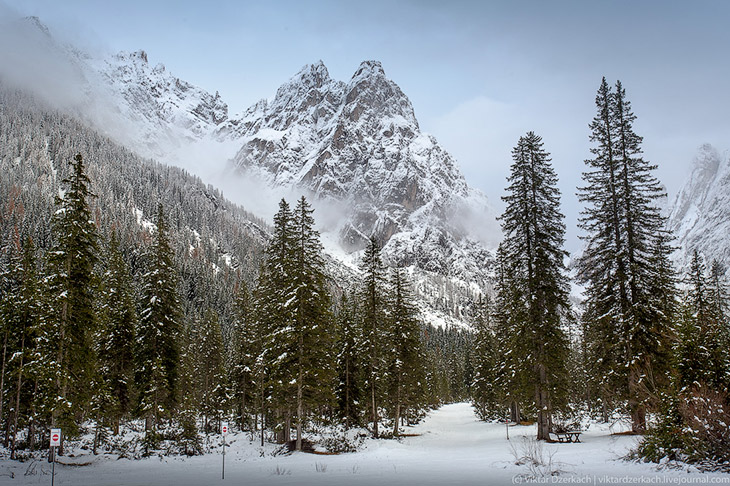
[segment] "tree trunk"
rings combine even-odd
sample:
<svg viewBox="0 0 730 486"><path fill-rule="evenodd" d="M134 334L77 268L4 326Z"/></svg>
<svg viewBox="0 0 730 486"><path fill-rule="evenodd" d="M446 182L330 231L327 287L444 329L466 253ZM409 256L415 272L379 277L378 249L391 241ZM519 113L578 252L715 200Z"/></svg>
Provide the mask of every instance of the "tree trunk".
<svg viewBox="0 0 730 486"><path fill-rule="evenodd" d="M629 372L629 408L631 413L632 425L632 432L639 434L643 434L646 430L646 409L644 404L639 400L640 392L639 379L638 375L639 373L635 366L632 366Z"/></svg>
<svg viewBox="0 0 730 486"><path fill-rule="evenodd" d="M304 350L303 349L303 337L300 332L298 339L299 362L298 365L297 388L297 406L296 429L297 434L296 445L296 451L302 451L302 427L303 405L303 367L302 362Z"/></svg>
<svg viewBox="0 0 730 486"><path fill-rule="evenodd" d="M545 366L541 364L537 366L538 378L538 382L536 386L536 403L538 411L537 424L537 440L549 440L550 424L550 413L549 392L547 388L547 382Z"/></svg>
<svg viewBox="0 0 730 486"><path fill-rule="evenodd" d="M261 439L260 444L262 448L264 446L265 438L265 390L263 384L261 386L260 393L261 393L260 397L261 403L260 401L261 409Z"/></svg>
<svg viewBox="0 0 730 486"><path fill-rule="evenodd" d="M289 409L287 408L285 415L284 428L284 442L287 443L291 440L291 414Z"/></svg>
<svg viewBox="0 0 730 486"><path fill-rule="evenodd" d="M396 394L396 401L394 423L394 429L393 433L394 437L398 436L399 432L400 413L401 403L400 397L401 393L401 387L400 385L401 377L399 373L397 380L396 389L397 389Z"/></svg>
<svg viewBox="0 0 730 486"><path fill-rule="evenodd" d="M2 421L3 415L4 393L4 385L6 364L7 346L8 337L9 331L6 329L4 337L3 347L2 366L0 374L0 421Z"/></svg>
<svg viewBox="0 0 730 486"><path fill-rule="evenodd" d="M345 430L349 430L350 426L350 374L349 369L350 363L349 359L346 359L345 368L345 408L344 412L345 416Z"/></svg>
<svg viewBox="0 0 730 486"><path fill-rule="evenodd" d="M16 444L17 436L18 420L20 404L20 397L21 393L23 368L25 335L25 329L24 327L21 342L21 350L17 384L16 389L16 395L13 426L13 433L11 453L10 458L15 459Z"/></svg>
<svg viewBox="0 0 730 486"><path fill-rule="evenodd" d="M301 380L301 371L300 373L300 381L298 382L297 393L297 409L296 430L297 434L296 445L296 450L301 452L302 448L302 427L303 405L303 394Z"/></svg>
<svg viewBox="0 0 730 486"><path fill-rule="evenodd" d="M519 424L521 421L521 416L520 412L519 405L516 400L512 400L510 403L510 420L514 423Z"/></svg>
<svg viewBox="0 0 730 486"><path fill-rule="evenodd" d="M376 400L376 392L375 387L374 376L371 375L372 380L371 387L371 404L372 410L373 432L374 438L379 438L378 425L379 419L377 411Z"/></svg>

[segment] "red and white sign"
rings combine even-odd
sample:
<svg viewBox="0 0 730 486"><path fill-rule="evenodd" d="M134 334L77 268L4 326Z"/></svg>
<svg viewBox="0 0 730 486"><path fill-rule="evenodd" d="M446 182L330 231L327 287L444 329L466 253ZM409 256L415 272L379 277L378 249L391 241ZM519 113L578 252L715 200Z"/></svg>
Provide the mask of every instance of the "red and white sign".
<svg viewBox="0 0 730 486"><path fill-rule="evenodd" d="M50 447L60 447L61 445L61 429L51 429L50 440Z"/></svg>
<svg viewBox="0 0 730 486"><path fill-rule="evenodd" d="M223 435L226 435L228 433L229 429L228 422L222 422L221 427L221 431Z"/></svg>

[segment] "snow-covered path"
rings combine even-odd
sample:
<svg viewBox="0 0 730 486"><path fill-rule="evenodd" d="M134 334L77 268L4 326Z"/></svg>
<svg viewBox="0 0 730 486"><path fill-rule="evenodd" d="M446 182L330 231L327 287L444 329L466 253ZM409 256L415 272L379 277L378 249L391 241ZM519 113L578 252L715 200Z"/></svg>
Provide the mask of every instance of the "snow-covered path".
<svg viewBox="0 0 730 486"><path fill-rule="evenodd" d="M444 406L430 414L422 423L404 432L417 435L396 440L368 440L360 452L330 456L299 453L283 456L271 456L272 447L263 451L242 434L230 437L231 443L226 456L226 479L221 481L221 456L214 454L190 458L151 458L137 461L96 456L92 465L80 467L56 466L56 485L213 485L217 484L246 485L360 485L364 486L411 485L416 486L517 484L529 482L529 476L537 472L516 464L513 450L521 453L526 445L534 444L535 426L510 426L510 441L506 440L505 425L478 421L470 404L460 403ZM650 465L616 460L634 446L636 439L628 436L612 436L606 428L592 426L579 444L544 444L542 454L544 459L552 458L552 467L539 470L536 482L546 483L621 484L620 478L628 477L639 483L679 483L689 480L730 484L730 475L706 475L676 471L658 472ZM36 461L32 474L24 475L30 464L0 460L0 485L50 484L50 464ZM560 470L560 476L538 476L550 470Z"/></svg>

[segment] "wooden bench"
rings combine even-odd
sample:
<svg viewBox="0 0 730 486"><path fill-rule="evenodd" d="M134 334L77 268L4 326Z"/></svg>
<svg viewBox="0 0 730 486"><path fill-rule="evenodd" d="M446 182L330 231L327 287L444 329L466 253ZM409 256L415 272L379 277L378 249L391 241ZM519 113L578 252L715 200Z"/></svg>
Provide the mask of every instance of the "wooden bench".
<svg viewBox="0 0 730 486"><path fill-rule="evenodd" d="M580 443L580 436L583 431L567 431L565 432L551 432L551 434L555 435L558 442L563 443Z"/></svg>

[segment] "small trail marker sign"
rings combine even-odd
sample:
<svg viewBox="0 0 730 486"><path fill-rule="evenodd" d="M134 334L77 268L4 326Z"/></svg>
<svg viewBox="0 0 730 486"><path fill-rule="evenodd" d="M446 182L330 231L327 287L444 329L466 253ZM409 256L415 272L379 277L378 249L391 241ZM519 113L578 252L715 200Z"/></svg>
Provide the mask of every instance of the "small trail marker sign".
<svg viewBox="0 0 730 486"><path fill-rule="evenodd" d="M51 486L54 486L55 480L55 453L56 447L61 447L61 440L62 436L61 433L61 429L51 429L50 438L50 446L49 457L52 463L52 479Z"/></svg>
<svg viewBox="0 0 730 486"><path fill-rule="evenodd" d="M60 447L61 445L61 429L51 429L50 440L50 447Z"/></svg>
<svg viewBox="0 0 730 486"><path fill-rule="evenodd" d="M223 436L223 442L222 465L222 478L224 481L225 477L225 456L226 440L226 436L229 430L229 427L228 422L221 422L221 432Z"/></svg>

